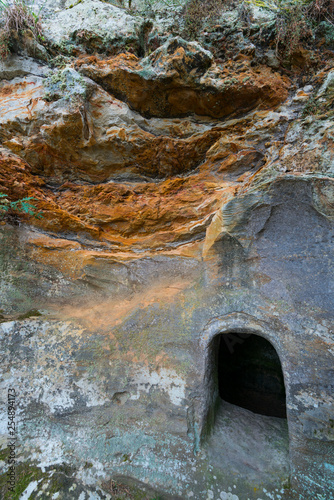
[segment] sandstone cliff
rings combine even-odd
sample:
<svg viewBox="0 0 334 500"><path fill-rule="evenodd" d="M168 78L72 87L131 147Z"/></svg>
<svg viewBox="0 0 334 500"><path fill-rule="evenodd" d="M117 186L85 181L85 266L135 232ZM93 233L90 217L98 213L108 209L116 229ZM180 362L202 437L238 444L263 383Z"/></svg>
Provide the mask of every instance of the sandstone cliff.
<svg viewBox="0 0 334 500"><path fill-rule="evenodd" d="M333 116L334 84L333 53L325 41L317 47L297 47L285 64L265 37L273 23L272 15L255 8L246 17L235 7L225 7L219 20L202 29L195 42L182 24L182 5L172 12L161 4L153 20L138 1L131 9L96 0L46 4L43 26L44 41L21 32L12 54L0 62L0 191L8 202L32 196L35 209L27 213L11 210L2 214L0 258L1 344L4 395L8 384L17 388L20 443L19 493L37 499L40 490L60 494L50 498L145 498L154 498L154 489L167 498L294 498L330 498L334 491L332 470L333 422L332 410L333 316L334 120ZM270 340L280 356L285 379L290 453L279 423L256 422L257 432L264 437L258 443L246 434L238 450L230 439L227 464L206 431L213 424L214 390L208 367L213 339L226 331L255 333ZM227 410L221 421L240 419L246 427L250 416ZM277 430L277 448L270 448L266 440L267 425ZM277 454L277 461L267 464L271 453ZM5 431L1 448L6 449ZM132 480L130 486L115 487Z"/></svg>

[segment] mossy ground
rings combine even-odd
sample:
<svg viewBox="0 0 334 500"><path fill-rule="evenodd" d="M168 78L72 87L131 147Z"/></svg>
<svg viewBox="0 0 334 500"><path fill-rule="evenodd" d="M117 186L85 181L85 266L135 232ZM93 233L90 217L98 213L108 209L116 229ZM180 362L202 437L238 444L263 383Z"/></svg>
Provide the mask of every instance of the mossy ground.
<svg viewBox="0 0 334 500"><path fill-rule="evenodd" d="M43 473L41 469L33 465L28 464L24 463L21 463L16 465L16 471L15 480L16 484L13 491L9 490L8 477L6 473L2 474L0 477L0 498L3 500L19 500L22 494L31 482L35 481L39 481L48 476L48 473ZM8 453L8 449L4 449L0 454L0 459L7 462Z"/></svg>
<svg viewBox="0 0 334 500"><path fill-rule="evenodd" d="M38 485L29 498L51 498L56 493L60 494L59 499L72 498L77 498L86 488L72 477L75 471L72 467L65 464L47 468L44 472L37 466L28 462L16 464L15 486L13 491L9 490L6 472L0 475L0 496L1 500L19 500L30 483L38 481ZM102 483L102 489L98 489L98 493L103 500L108 493L115 500L163 500L168 497L158 494L151 488L143 485L143 488L134 484L130 484L127 480L117 480L111 479ZM0 451L0 461L7 463L9 453L9 449L6 448ZM87 462L85 468L89 469L94 465ZM41 496L39 492L43 492Z"/></svg>

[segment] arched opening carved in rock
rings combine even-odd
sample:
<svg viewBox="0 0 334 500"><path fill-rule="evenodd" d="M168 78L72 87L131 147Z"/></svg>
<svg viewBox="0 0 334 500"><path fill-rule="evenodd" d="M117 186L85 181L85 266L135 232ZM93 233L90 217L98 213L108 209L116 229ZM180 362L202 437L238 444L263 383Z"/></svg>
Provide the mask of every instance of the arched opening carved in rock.
<svg viewBox="0 0 334 500"><path fill-rule="evenodd" d="M207 393L206 404L207 411L203 429L203 443L209 456L227 477L231 474L237 478L240 474L255 486L267 481L274 482L279 478L283 482L288 480L290 472L289 459L289 442L284 377L279 356L273 345L263 337L256 334L243 332L239 330L234 332L219 333L213 336L208 346L205 382Z"/></svg>

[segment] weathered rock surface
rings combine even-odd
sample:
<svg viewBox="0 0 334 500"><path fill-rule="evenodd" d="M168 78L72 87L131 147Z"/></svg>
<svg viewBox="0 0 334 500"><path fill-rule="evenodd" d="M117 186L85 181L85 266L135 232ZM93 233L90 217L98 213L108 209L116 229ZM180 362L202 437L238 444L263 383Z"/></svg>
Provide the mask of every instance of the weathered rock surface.
<svg viewBox="0 0 334 500"><path fill-rule="evenodd" d="M216 420L217 424L208 442L208 452L211 457L212 462L219 463L223 471L236 475L241 475L248 480L254 480L260 469L270 477L275 475L284 479L288 474L288 435L286 427L286 419L261 416L223 401L217 413ZM244 464L244 470L240 472L240 462ZM271 439L267 440L269 435ZM237 466L235 463L237 458Z"/></svg>
<svg viewBox="0 0 334 500"><path fill-rule="evenodd" d="M92 81L82 76L72 68L67 67L46 78L32 74L2 82L0 113L3 125L0 135L3 146L30 164L27 169L34 178L60 188L56 193L46 190L47 199L53 202L51 211L48 203L32 189L29 194L39 199L38 208L49 214L38 220L32 220L33 224L50 231L53 224L55 231L73 231L119 245L140 245L143 241L147 247L204 237L205 230L220 202L221 195L216 188L224 184L226 195L232 193L235 182L242 173L247 179L247 171L254 173L264 162L263 147L258 148L255 141L235 141L233 146L225 139L226 131L250 125L252 117L225 124L212 122L208 118L192 117L185 120L175 119L146 119ZM151 59L159 72L174 72L171 68L179 67L179 80L193 81L211 65L212 57L195 44L187 44L181 40L181 46L190 47L190 64L195 73L188 77L187 59L175 57L173 42L153 53ZM9 187L13 196L20 196L21 192L11 182ZM218 171L207 172L222 158ZM3 157L9 169L8 154L3 150ZM3 177L2 190L7 194L8 188ZM173 50L168 60L168 49L171 45ZM179 178L192 172L195 176ZM13 162L14 171L17 167L18 159ZM57 205L57 216L51 215ZM41 74L47 70L40 66ZM159 178L166 179L157 184ZM229 173L224 172L228 166Z"/></svg>
<svg viewBox="0 0 334 500"><path fill-rule="evenodd" d="M16 55L12 55L5 59L0 61L0 80L13 80L14 78L23 77L28 75L32 75L40 77L46 77L50 70L45 64L41 64L30 58Z"/></svg>
<svg viewBox="0 0 334 500"><path fill-rule="evenodd" d="M48 103L44 100L47 95L42 80L34 77L20 81L13 81L9 84L3 84L1 92L6 97L2 102L2 120L6 127L1 133L3 144L14 152L22 151L22 156L34 166L36 172L48 176L53 184L78 179L91 182L105 182L117 177L130 178L165 177L193 170L202 160L206 152L218 136L218 131L212 130L183 139L171 138L164 136L155 137L154 133L145 130L145 123L128 109L127 105L116 99L71 69L64 69L58 76L61 90L50 89L52 97L70 91L69 100L65 97L55 102Z"/></svg>
<svg viewBox="0 0 334 500"><path fill-rule="evenodd" d="M300 93L286 106L277 111L257 111L241 118L223 122L215 122L207 118L191 117L184 119L145 119L90 80L80 76L75 70L68 67L45 80L33 75L2 82L0 113L3 125L1 136L4 146L15 154L15 158L3 149L2 156L4 163L1 190L17 198L27 194L38 199L38 209L45 212L43 219L30 219L33 225L44 229L64 232L74 231L78 238L94 237L100 241L123 247L143 245L148 249L202 238L218 208L246 186L246 190L252 186L249 181L258 169L262 169L255 182L260 185L268 176L272 179L289 171L296 175L315 172L330 173L333 163L331 144L331 121L326 117L315 120L311 117L296 121L294 107L299 107ZM207 233L206 251L216 231L223 230L216 216ZM304 160L298 162L295 147L305 141L310 144L299 151ZM25 174L18 174L20 164ZM310 94L302 91L305 100ZM170 66L175 63L172 56ZM49 188L58 186L56 191Z"/></svg>
<svg viewBox="0 0 334 500"><path fill-rule="evenodd" d="M195 42L187 42L177 37L170 39L148 57L139 61L135 55L122 55L105 61L96 59L82 59L77 62L77 67L81 73L99 83L107 90L128 103L131 107L145 116L168 117L188 115L194 113L215 118L221 118L236 112L239 114L258 106L263 108L276 106L287 98L289 82L265 67L253 71L247 62L241 63L236 72L230 64L222 68L213 64L212 55L198 46Z"/></svg>
<svg viewBox="0 0 334 500"><path fill-rule="evenodd" d="M44 25L45 35L48 42L55 48L59 48L68 53L79 52L85 49L89 52L102 51L108 53L116 53L122 50L126 47L138 52L139 46L138 32L142 19L130 15L122 8L97 0L75 0L72 2L67 2L66 9L62 8L58 11L50 14Z"/></svg>
<svg viewBox="0 0 334 500"><path fill-rule="evenodd" d="M9 386L16 388L21 480L15 493L36 495L52 492L64 498L74 491L73 498L107 498L114 493L111 481L122 476L153 487L168 498L221 499L306 499L333 495L333 327L333 241L334 229L332 72L328 66L306 86L292 90L287 79L266 66L251 66L248 58L217 65L209 53L197 45L173 37L143 60L129 53L110 58L83 57L50 75L47 66L19 58L1 66L0 99L0 190L10 201L30 196L42 218L10 212L0 225L0 320L1 388L6 397ZM217 408L216 340L228 333L261 335L273 344L281 361L286 391L287 423L256 415L227 404ZM1 435L1 468L7 473L7 436L5 427ZM6 422L6 398L1 401L1 422ZM156 493L148 488L144 494L153 499ZM1 495L6 494L6 485L1 482Z"/></svg>

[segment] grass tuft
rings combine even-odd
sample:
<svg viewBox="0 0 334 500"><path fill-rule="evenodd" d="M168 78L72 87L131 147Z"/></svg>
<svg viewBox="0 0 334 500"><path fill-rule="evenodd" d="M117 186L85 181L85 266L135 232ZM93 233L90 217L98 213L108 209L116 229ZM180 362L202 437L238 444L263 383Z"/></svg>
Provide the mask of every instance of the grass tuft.
<svg viewBox="0 0 334 500"><path fill-rule="evenodd" d="M30 6L26 5L25 0L15 0L10 4L6 3L5 0L0 0L0 58L5 59L7 58L24 33L25 32L30 31L33 37L38 41L44 41L40 19L40 10L37 15Z"/></svg>

